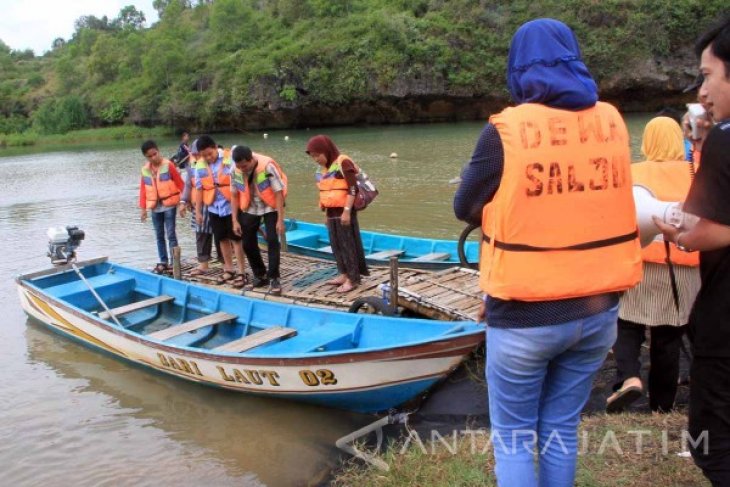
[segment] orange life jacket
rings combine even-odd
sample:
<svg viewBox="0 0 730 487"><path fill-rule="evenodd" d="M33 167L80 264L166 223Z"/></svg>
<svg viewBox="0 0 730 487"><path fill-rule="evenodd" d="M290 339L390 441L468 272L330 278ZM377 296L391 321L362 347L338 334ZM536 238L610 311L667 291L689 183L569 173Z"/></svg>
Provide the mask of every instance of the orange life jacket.
<svg viewBox="0 0 730 487"><path fill-rule="evenodd" d="M283 197L286 198L287 192L288 179L276 161L269 157L261 154L253 153L253 157L258 161L254 174L254 179L256 190L264 203L268 206L276 209L276 198L266 171L267 167L270 163L274 165L280 177L283 187ZM251 192L248 185L248 179L243 172L234 167L233 183L237 188L239 209L242 211L247 211L251 201Z"/></svg>
<svg viewBox="0 0 730 487"><path fill-rule="evenodd" d="M195 177L201 181L203 196L203 203L209 206L214 202L216 190L220 192L227 201L231 202L231 192L230 188L231 182L231 174L233 165L230 159L224 158L219 168L217 176L217 184L209 165L202 157L196 162L194 171Z"/></svg>
<svg viewBox="0 0 730 487"><path fill-rule="evenodd" d="M699 170L699 167L701 163L701 151L697 149L693 148L692 153L692 160L694 163L694 169L695 171Z"/></svg>
<svg viewBox="0 0 730 487"><path fill-rule="evenodd" d="M346 159L352 159L348 156L342 154L323 172L321 165L316 174L316 180L319 191L319 202L321 208L345 207L349 191L349 187L342 171L341 166L342 161Z"/></svg>
<svg viewBox="0 0 730 487"><path fill-rule="evenodd" d="M619 112L609 104L599 102L594 107L580 111L560 110L537 104L524 104L506 109L489 119L499 132L504 150L504 166L500 185L492 201L484 206L482 218L483 239L480 260L480 286L488 295L506 300L545 301L587 296L630 288L639 282L642 276L640 249L630 174L629 136Z"/></svg>
<svg viewBox="0 0 730 487"><path fill-rule="evenodd" d="M156 176L148 161L142 167L141 171L145 189L146 209L154 209L160 201L164 207L175 207L181 200L180 190L172 179L170 172L171 162L166 159L159 165Z"/></svg>
<svg viewBox="0 0 730 487"><path fill-rule="evenodd" d="M631 169L633 184L644 186L653 192L656 198L663 201L683 201L686 197L691 183L692 165L686 161L666 161L662 162L646 161L632 164ZM665 252L663 236L659 235L652 243L642 249L642 257L644 261L665 264ZM670 258L673 263L681 265L694 266L699 266L699 252L685 252L678 250L674 244L670 242Z"/></svg>

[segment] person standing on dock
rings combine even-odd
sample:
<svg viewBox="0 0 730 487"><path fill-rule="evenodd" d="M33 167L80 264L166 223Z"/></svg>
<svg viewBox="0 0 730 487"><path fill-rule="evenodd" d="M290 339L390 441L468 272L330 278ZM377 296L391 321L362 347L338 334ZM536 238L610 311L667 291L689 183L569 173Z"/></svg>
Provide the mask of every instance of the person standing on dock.
<svg viewBox="0 0 730 487"><path fill-rule="evenodd" d="M357 169L353 161L347 156L341 154L332 140L327 135L316 135L309 140L306 147L306 153L320 166L316 174L317 186L319 190L319 206L325 213L325 219L329 234L331 247L340 275L326 282L337 286L336 293L346 293L358 286L362 275L369 275L366 263L356 212L353 207L357 190Z"/></svg>
<svg viewBox="0 0 730 487"><path fill-rule="evenodd" d="M194 166L199 156L199 152L196 139L191 145L190 150L190 164L185 166L184 176L185 184L182 197L180 204L180 215L184 218L186 210L191 209L191 226L195 232L196 240L196 249L198 266L190 272L190 276L197 276L205 274L208 270L211 257L213 239L213 235L209 220L208 209L206 205L202 205L202 224L198 225L194 205L197 198L194 179Z"/></svg>
<svg viewBox="0 0 730 487"><path fill-rule="evenodd" d="M146 222L148 209L152 214L152 221L156 236L158 255L158 263L152 272L160 274L164 273L170 268L172 253L172 249L178 245L176 233L176 215L177 207L184 184L174 164L170 161L163 158L155 141L147 140L141 145L141 150L147 161L141 168L141 174L139 196L139 205L141 209L141 221Z"/></svg>
<svg viewBox="0 0 730 487"><path fill-rule="evenodd" d="M554 19L538 19L522 24L511 40L507 70L508 89L516 105L491 116L480 137L470 163L462 171L462 182L453 201L456 217L481 226L480 286L486 295L487 336L486 369L490 416L496 465L495 472L499 486L535 487L539 485L566 487L574 485L577 455L577 428L595 376L615 341L619 293L637 284L641 277L641 258L630 173L629 134L621 116L613 106L598 101L597 86L581 58L577 39L569 27Z"/></svg>
<svg viewBox="0 0 730 487"><path fill-rule="evenodd" d="M234 287L242 287L246 284L245 269L245 260L240 237L234 233L231 218L232 213L231 198L231 178L233 171L232 161L224 156L212 138L208 135L202 135L198 140L198 149L201 156L195 164L195 179L196 197L195 208L197 225L203 225L203 207L207 205L210 223L215 238L219 241L223 260L223 280L231 281ZM233 253L237 258L238 273L233 268Z"/></svg>
<svg viewBox="0 0 730 487"><path fill-rule="evenodd" d="M233 230L236 235L242 235L244 251L251 267L253 275L252 287L257 288L270 285L269 293L276 296L281 295L280 272L280 246L279 235L285 233L284 214L284 206L287 189L287 178L275 160L267 156L252 152L249 147L238 145L232 150L232 158L235 164L231 188L233 213L232 218ZM262 220L264 221L268 256L268 271L265 267L258 244L258 233Z"/></svg>

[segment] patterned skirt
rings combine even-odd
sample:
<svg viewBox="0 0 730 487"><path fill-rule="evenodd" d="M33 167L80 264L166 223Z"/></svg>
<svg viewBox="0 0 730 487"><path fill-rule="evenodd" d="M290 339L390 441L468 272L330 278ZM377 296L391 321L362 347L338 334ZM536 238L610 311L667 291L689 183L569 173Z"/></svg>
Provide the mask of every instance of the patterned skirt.
<svg viewBox="0 0 730 487"><path fill-rule="evenodd" d="M624 320L649 326L668 325L681 326L687 324L689 315L697 294L700 288L700 280L699 267L693 267L681 265L674 265L679 297L679 312L677 312L672 292L668 265L644 262L643 279L637 286L625 292L620 300L619 317Z"/></svg>
<svg viewBox="0 0 730 487"><path fill-rule="evenodd" d="M351 221L350 225L342 225L340 217L327 217L327 227L329 232L330 244L337 263L337 267L340 274L346 274L353 284L359 284L361 275L369 275L366 263L357 217L357 212L353 211L351 215Z"/></svg>

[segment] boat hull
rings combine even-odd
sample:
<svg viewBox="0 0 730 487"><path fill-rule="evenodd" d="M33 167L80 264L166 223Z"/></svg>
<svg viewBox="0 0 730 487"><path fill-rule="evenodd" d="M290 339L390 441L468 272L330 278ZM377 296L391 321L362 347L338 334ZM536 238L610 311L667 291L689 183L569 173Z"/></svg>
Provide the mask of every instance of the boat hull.
<svg viewBox="0 0 730 487"><path fill-rule="evenodd" d="M206 385L247 393L291 399L360 412L371 413L393 408L417 396L450 373L484 338L476 334L383 351L345 353L318 357L277 358L273 357L252 357L239 354L223 354L197 348L173 346L125 332L87 312L75 308L19 280L18 287L21 303L27 314L59 333L90 347L171 376Z"/></svg>
<svg viewBox="0 0 730 487"><path fill-rule="evenodd" d="M426 270L440 270L462 265L458 253L458 240L444 240L410 237L380 233L360 230L361 238L365 254L366 262L371 265L388 265L389 257L384 256L388 251L395 250L403 252L398 256L399 267ZM298 221L290 219L286 221L287 250L297 254L334 261L334 256L330 250L328 230L325 225ZM464 248L465 256L469 264L474 265L478 262L478 255L479 251L478 242L467 241ZM438 254L442 256L448 255L446 259L434 260L418 260L424 256Z"/></svg>

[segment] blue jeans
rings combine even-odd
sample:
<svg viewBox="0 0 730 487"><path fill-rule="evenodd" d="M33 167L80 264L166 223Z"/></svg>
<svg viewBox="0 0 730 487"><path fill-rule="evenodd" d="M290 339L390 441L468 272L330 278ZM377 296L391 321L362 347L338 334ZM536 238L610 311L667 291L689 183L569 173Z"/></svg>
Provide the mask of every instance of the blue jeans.
<svg viewBox="0 0 730 487"><path fill-rule="evenodd" d="M564 487L573 486L577 459L577 430L580 420L580 414L590 394L593 379L616 339L618 306L610 310L585 318L557 325L509 329L488 327L487 332L487 377L492 440L496 463L495 473L500 487L531 487L535 486ZM538 470L536 474L534 453L538 452Z"/></svg>
<svg viewBox="0 0 730 487"><path fill-rule="evenodd" d="M169 246L171 256L172 248L178 245L176 234L176 206L162 212L151 212L151 217L156 237L159 263L168 264L168 247L165 239L166 235Z"/></svg>

